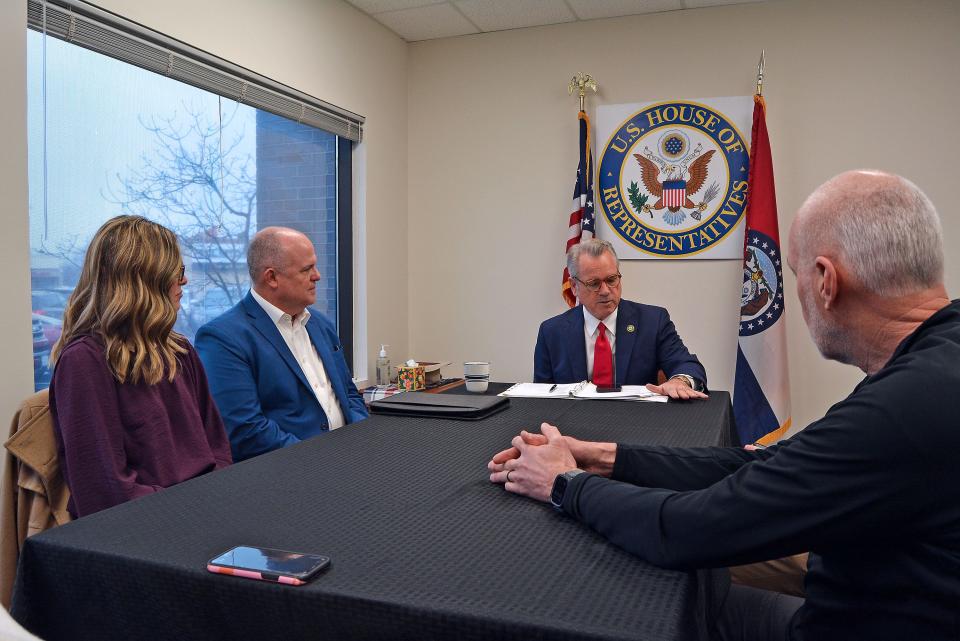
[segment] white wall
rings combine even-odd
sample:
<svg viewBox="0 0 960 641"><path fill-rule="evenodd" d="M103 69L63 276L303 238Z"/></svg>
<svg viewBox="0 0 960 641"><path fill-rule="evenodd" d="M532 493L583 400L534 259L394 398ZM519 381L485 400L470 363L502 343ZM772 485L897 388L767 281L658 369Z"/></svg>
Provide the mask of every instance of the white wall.
<svg viewBox="0 0 960 641"><path fill-rule="evenodd" d="M960 58L960 3L951 0L891 1L793 0L663 13L421 42L410 46L409 89L410 345L418 355L455 360L490 358L495 380L530 380L536 331L541 320L565 310L558 287L577 152L576 98L567 96L567 83L577 70L594 74L601 92L589 98L588 111L599 104L753 94L760 50L766 48L766 91L783 241L798 205L817 185L843 169L874 166L909 176L940 206L948 246L947 283L955 293L960 285L960 263L954 250L960 240L952 162L960 140L955 116L960 99L956 71ZM668 307L686 344L701 357L714 389L732 389L741 271L738 261L631 261L623 264L625 297ZM861 375L857 369L823 361L809 340L799 310L792 277L788 276L788 330L794 422L803 427L851 389Z"/></svg>

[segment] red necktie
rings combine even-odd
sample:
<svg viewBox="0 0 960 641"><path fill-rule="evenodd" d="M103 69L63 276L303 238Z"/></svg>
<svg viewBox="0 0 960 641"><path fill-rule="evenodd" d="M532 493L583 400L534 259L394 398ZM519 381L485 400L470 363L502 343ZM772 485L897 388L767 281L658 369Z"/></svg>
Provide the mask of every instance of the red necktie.
<svg viewBox="0 0 960 641"><path fill-rule="evenodd" d="M600 323L598 327L599 332L595 343L593 373L593 383L600 387L609 387L613 386L613 375L611 346L606 336L606 332L604 324Z"/></svg>

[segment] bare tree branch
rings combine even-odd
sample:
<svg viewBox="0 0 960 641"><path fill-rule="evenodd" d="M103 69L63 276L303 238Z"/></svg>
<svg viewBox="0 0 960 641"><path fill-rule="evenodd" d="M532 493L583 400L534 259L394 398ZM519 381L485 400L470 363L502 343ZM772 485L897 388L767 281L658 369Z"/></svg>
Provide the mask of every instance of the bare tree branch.
<svg viewBox="0 0 960 641"><path fill-rule="evenodd" d="M140 118L141 125L153 135L154 148L141 157L140 164L123 174L117 173L104 198L119 205L127 213L143 215L163 223L177 233L187 265L194 279L194 289L208 292L218 289L229 304L237 303L248 285L245 250L255 228L257 188L255 174L255 159L241 148L244 132L230 127L238 113L239 106L219 122L211 122L200 109L184 105L184 113ZM193 333L204 320L202 307L203 299L198 297L184 309L186 331Z"/></svg>

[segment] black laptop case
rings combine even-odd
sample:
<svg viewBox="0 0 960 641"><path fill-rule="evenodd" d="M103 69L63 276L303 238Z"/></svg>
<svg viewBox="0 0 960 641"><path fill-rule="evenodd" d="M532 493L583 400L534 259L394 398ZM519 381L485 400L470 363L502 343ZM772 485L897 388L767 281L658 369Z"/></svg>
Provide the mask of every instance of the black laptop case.
<svg viewBox="0 0 960 641"><path fill-rule="evenodd" d="M370 412L378 414L404 416L469 420L480 420L507 408L509 404L509 398L496 396L465 395L455 394L438 394L422 392L404 392L370 403Z"/></svg>

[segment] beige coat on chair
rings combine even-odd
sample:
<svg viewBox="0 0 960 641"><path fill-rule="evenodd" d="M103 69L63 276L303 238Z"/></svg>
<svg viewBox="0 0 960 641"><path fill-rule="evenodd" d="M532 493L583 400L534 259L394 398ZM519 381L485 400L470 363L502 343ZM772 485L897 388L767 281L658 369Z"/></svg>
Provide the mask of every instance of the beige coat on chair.
<svg viewBox="0 0 960 641"><path fill-rule="evenodd" d="M23 402L12 420L9 439L4 443L7 451L5 470L0 487L2 502L0 509L0 604L9 609L19 556L24 540L33 534L71 521L67 506L70 495L60 471L52 417L49 411L48 390L44 390L33 395Z"/></svg>

